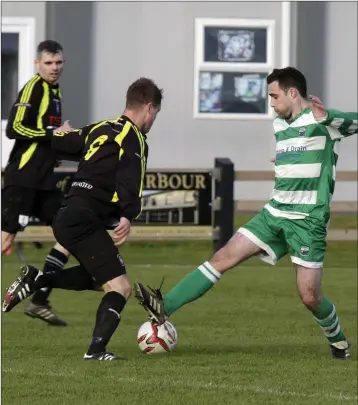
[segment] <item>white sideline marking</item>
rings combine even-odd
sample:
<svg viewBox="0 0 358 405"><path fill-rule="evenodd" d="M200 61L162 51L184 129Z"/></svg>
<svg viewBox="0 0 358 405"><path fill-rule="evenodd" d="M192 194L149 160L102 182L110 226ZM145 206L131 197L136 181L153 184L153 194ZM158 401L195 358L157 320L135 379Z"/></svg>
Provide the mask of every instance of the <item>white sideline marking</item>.
<svg viewBox="0 0 358 405"><path fill-rule="evenodd" d="M133 268L131 267L140 268L179 268L192 268L193 270L199 267L202 263L197 264L132 264L128 264L128 268ZM341 267L343 268L335 267L326 267L323 265L324 270L351 270L357 270L357 267ZM278 268L286 270L294 270L294 266L273 266L264 266L270 269ZM263 267L253 266L241 265L241 269L263 269Z"/></svg>
<svg viewBox="0 0 358 405"><path fill-rule="evenodd" d="M300 392L261 388L256 386L247 386L236 384L221 384L210 382L206 383L202 382L178 381L163 378L162 382L165 386L170 387L189 388L210 389L215 390L219 389L228 390L235 390L241 392L250 392L260 394L283 397L282 396L306 398L323 398L348 401L357 401L358 396L351 396L340 393L339 394L327 393L308 394ZM5 368L1 370L4 373L37 376L43 377L48 376L57 378L61 377L66 378L72 378L74 377L80 379L86 378L85 374L80 374L75 371L63 372L50 372L42 373L9 368ZM100 378L112 379L126 383L132 383L146 387L148 387L153 380L133 377L120 377L112 375L105 375Z"/></svg>
<svg viewBox="0 0 358 405"><path fill-rule="evenodd" d="M127 269L134 268L166 268L170 269L181 268L186 268L194 270L199 267L203 263L189 264L152 264L127 264ZM254 266L250 266L243 264L236 267L241 267L242 270L248 269L253 270L251 269L259 270L264 268L269 270L273 269L278 268L286 270L294 270L294 266L278 266L280 265L273 266L269 265L264 267ZM357 267L327 267L323 265L323 270L353 270L357 271ZM32 261L31 264L35 265L40 263L43 264L43 262ZM15 263L10 263L13 264Z"/></svg>

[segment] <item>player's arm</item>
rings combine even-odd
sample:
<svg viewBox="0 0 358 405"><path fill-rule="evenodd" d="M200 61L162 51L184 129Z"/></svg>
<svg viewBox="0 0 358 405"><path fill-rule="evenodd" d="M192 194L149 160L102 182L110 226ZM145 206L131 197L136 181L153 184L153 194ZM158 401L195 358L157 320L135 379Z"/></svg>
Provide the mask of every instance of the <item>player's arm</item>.
<svg viewBox="0 0 358 405"><path fill-rule="evenodd" d="M116 191L121 212L121 216L126 218L131 221L139 216L141 212L141 201L144 177L146 169L145 142L143 136L134 130L131 123L127 122L124 126L122 132L117 135L115 140L119 146L119 161L116 178Z"/></svg>
<svg viewBox="0 0 358 405"><path fill-rule="evenodd" d="M92 129L103 122L103 121L90 124L82 128L73 130L68 132L54 131L51 143L51 147L55 150L59 157L59 158L63 160L78 161L81 159L83 150L85 145L86 138Z"/></svg>
<svg viewBox="0 0 358 405"><path fill-rule="evenodd" d="M85 143L85 137L81 133L81 129L75 129L68 132L58 132L54 131L53 136L51 140L51 147L56 153L59 159L63 160L78 161L80 160Z"/></svg>
<svg viewBox="0 0 358 405"><path fill-rule="evenodd" d="M48 96L44 92L41 79L39 76L34 76L24 87L19 94L10 112L6 130L6 136L10 139L14 139L27 140L33 142L42 142L51 140L53 129L46 129L42 127L42 118L45 112L42 110L41 106L46 104L45 101L42 105L43 98ZM37 123L31 122L31 117L37 117Z"/></svg>
<svg viewBox="0 0 358 405"><path fill-rule="evenodd" d="M316 96L311 95L308 97L311 101L311 108L313 115L317 122L321 124L332 128L335 131L330 131L330 135L333 140L337 140L357 133L358 113L354 112L350 112L346 113L331 109L326 109L321 100Z"/></svg>
<svg viewBox="0 0 358 405"><path fill-rule="evenodd" d="M327 114L324 120L320 123L327 126L331 127L339 131L340 136L337 134L339 138L350 136L358 133L358 113L352 112L342 112L337 110L331 109L326 110Z"/></svg>

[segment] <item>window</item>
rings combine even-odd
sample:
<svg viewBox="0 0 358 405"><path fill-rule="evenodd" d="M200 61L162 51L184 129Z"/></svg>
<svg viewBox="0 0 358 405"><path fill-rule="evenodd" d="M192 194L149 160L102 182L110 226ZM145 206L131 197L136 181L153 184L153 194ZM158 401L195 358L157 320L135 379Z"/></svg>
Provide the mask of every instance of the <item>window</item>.
<svg viewBox="0 0 358 405"><path fill-rule="evenodd" d="M206 26L204 29L204 62L237 63L267 63L267 32L266 28L252 28L224 27Z"/></svg>
<svg viewBox="0 0 358 405"><path fill-rule="evenodd" d="M34 74L35 45L35 20L32 18L22 18L2 17L1 38L2 45L1 50L1 118L2 154L1 167L5 166L14 141L5 137L5 130L10 109L16 98L18 92L23 86Z"/></svg>
<svg viewBox="0 0 358 405"><path fill-rule="evenodd" d="M202 114L236 114L239 112L242 114L268 114L268 101L266 89L266 73L239 72L199 71L199 113Z"/></svg>
<svg viewBox="0 0 358 405"><path fill-rule="evenodd" d="M19 33L1 33L1 40L2 45L1 56L1 81L2 85L1 90L1 104L2 108L1 113L1 119L6 120L12 104L16 98L18 90L18 69L19 37Z"/></svg>
<svg viewBox="0 0 358 405"><path fill-rule="evenodd" d="M235 119L259 119L272 117L272 112L269 106L268 95L266 89L266 77L273 68L274 60L274 21L268 20L211 19L196 19L195 28L194 117L198 118Z"/></svg>

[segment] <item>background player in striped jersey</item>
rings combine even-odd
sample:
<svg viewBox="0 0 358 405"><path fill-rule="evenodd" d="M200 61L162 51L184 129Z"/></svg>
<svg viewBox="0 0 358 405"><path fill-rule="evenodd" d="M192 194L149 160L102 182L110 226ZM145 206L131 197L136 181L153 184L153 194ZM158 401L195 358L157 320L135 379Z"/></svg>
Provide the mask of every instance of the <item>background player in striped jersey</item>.
<svg viewBox="0 0 358 405"><path fill-rule="evenodd" d="M312 314L328 339L333 359L347 359L349 355L347 339L342 331L334 304L322 295L321 286L322 271L326 245L327 226L330 216L330 202L334 191L335 181L335 170L338 157L338 145L340 140L357 132L358 113L344 113L334 110L326 110L321 101L315 96L307 97L307 88L305 76L295 68L288 67L283 69L275 69L267 78L268 89L272 106L278 115L273 124L276 141L275 184L270 200L263 209L235 234L228 243L211 258L188 275L163 297L160 290L147 291L140 282L135 284L136 297L156 322L161 323L183 305L197 299L213 287L220 279L223 273L255 255L272 265L288 253L296 269L298 291L303 303Z"/></svg>
<svg viewBox="0 0 358 405"><path fill-rule="evenodd" d="M51 141L54 129L65 131L71 130L71 126L66 121L61 127L61 94L58 82L64 66L63 50L61 45L54 41L48 40L40 43L37 48L37 58L35 62L38 73L26 83L19 93L10 112L6 132L7 137L15 140L3 177L4 183L4 188L2 192L2 253L6 252L10 247L17 233L25 228L29 221L29 217L35 216L50 226L57 210L60 208L63 197L62 193L56 188L53 172L57 161L57 156L51 146ZM34 294L31 301L25 305L25 315L40 319L54 326L66 326L66 322L62 321L53 311L48 300L51 289L45 288ZM44 272L62 269L68 260L69 252L57 243L47 256L44 268Z"/></svg>

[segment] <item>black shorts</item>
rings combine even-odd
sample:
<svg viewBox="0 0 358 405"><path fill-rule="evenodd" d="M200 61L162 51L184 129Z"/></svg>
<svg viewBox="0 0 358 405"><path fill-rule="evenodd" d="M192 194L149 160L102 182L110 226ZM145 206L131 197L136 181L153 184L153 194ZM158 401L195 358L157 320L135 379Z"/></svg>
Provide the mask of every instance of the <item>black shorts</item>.
<svg viewBox="0 0 358 405"><path fill-rule="evenodd" d="M7 186L2 191L2 205L1 209L2 213L2 231L13 233L20 231L27 225L30 217L35 217L39 219L47 225L51 225L56 214L61 205L64 196L60 190L38 190L17 186Z"/></svg>
<svg viewBox="0 0 358 405"><path fill-rule="evenodd" d="M85 199L78 197L73 197L66 201L66 205L60 209L56 216L53 226L54 235L57 241L74 256L92 277L96 285L102 286L107 282L119 276L126 274L125 265L113 241L99 217L91 208L89 204Z"/></svg>

